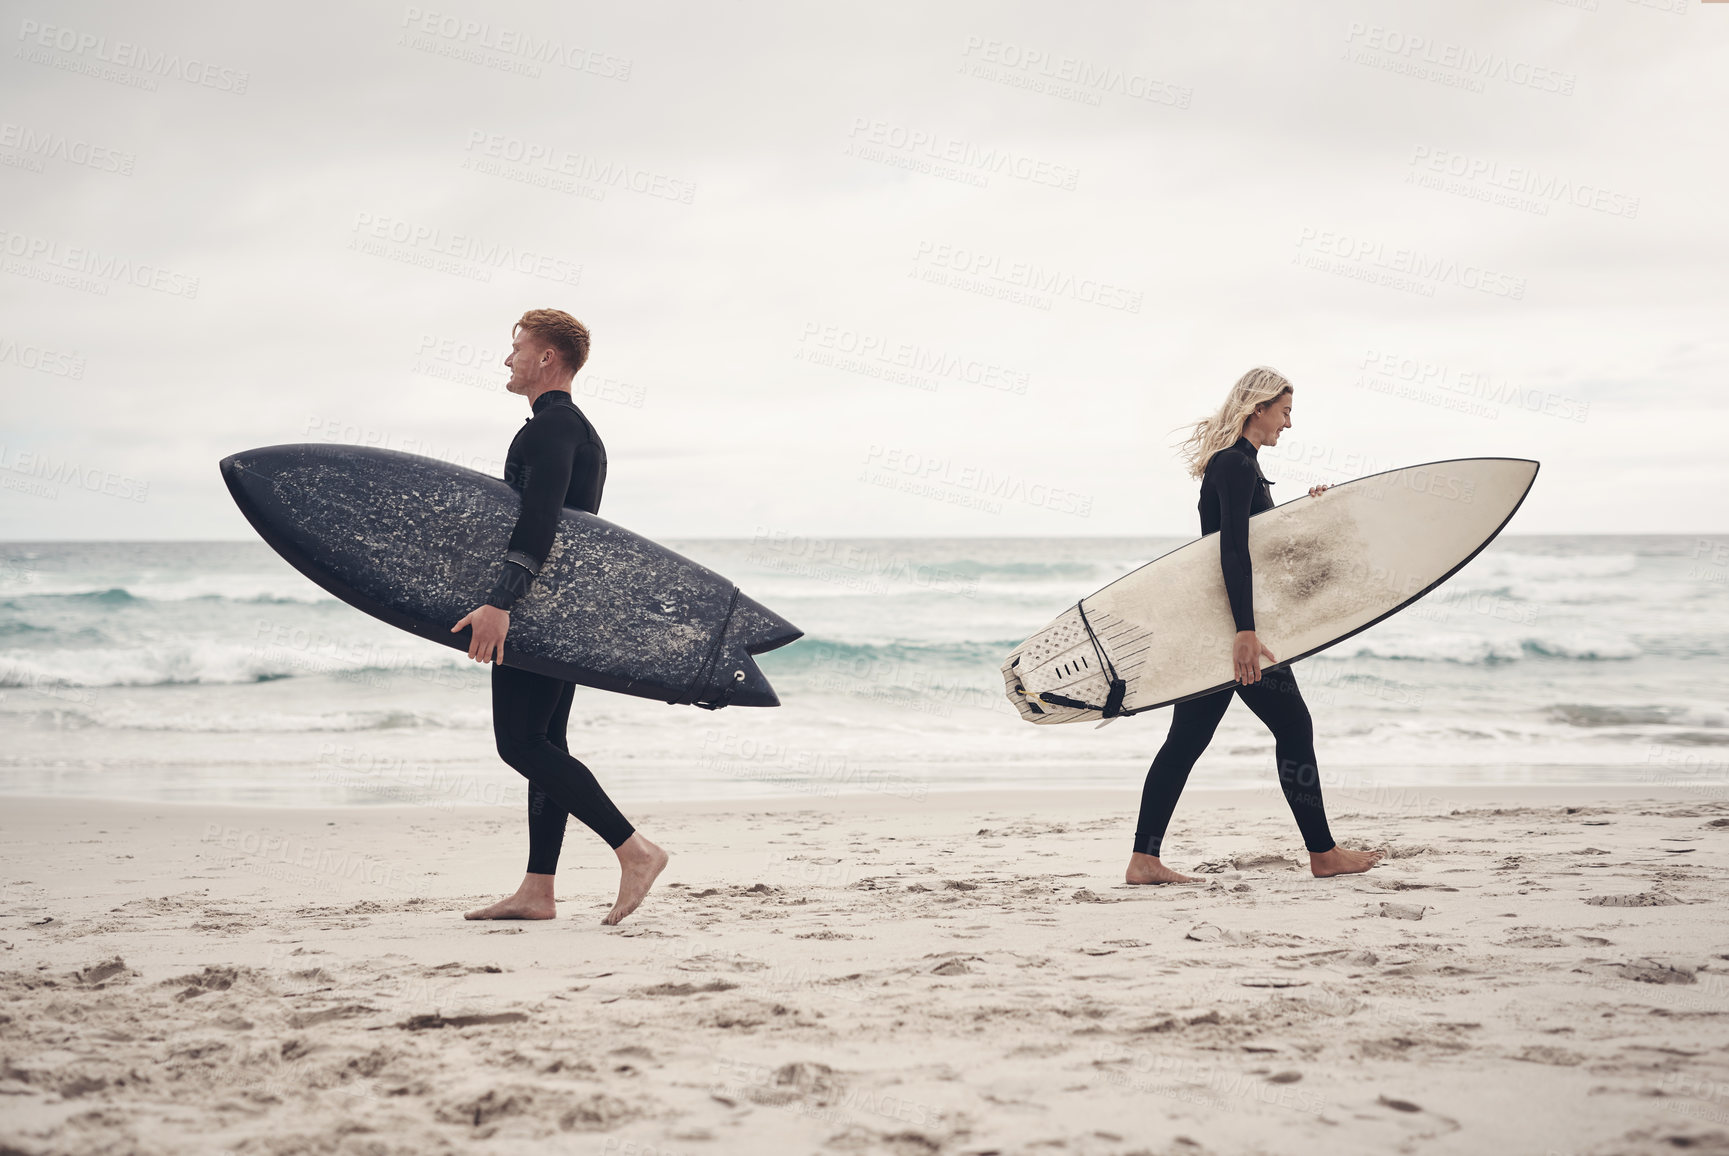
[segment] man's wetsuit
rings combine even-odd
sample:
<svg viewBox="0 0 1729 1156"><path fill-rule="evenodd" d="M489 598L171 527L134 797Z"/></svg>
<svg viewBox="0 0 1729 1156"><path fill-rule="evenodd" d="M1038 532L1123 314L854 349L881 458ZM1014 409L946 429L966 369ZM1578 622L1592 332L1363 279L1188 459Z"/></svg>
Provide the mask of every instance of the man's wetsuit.
<svg viewBox="0 0 1729 1156"><path fill-rule="evenodd" d="M495 739L500 757L529 780L529 874L555 874L568 814L576 816L616 849L635 832L585 765L568 754L566 730L575 684L494 663L491 676ZM606 453L597 433L565 390L545 392L532 403L533 415L513 439L506 457L504 479L522 495L521 508L487 604L509 611L529 588L549 553L564 506L597 513L606 474Z"/></svg>
<svg viewBox="0 0 1729 1156"><path fill-rule="evenodd" d="M1314 749L1312 721L1289 667L1263 672L1259 683L1234 685L1175 705L1169 735L1152 763L1144 785L1134 851L1157 856L1170 819L1192 767L1206 749L1235 692L1274 734L1281 787L1310 852L1325 852L1334 846L1324 812ZM1268 482L1260 472L1255 444L1241 436L1234 444L1216 453L1208 462L1202 479L1199 509L1202 534L1219 533L1220 565L1236 630L1254 630L1252 572L1248 546L1248 518L1274 506Z"/></svg>

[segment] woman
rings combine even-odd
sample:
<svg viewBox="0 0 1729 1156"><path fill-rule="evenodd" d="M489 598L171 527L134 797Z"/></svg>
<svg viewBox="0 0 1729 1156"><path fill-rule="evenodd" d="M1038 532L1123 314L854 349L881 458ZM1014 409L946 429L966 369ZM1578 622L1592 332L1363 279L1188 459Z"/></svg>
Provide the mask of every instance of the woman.
<svg viewBox="0 0 1729 1156"><path fill-rule="evenodd" d="M1200 516L1202 535L1218 532L1221 568L1236 630L1232 653L1236 685L1174 705L1170 730L1147 775L1126 883L1141 884L1199 881L1166 868L1159 856L1164 833L1193 765L1206 748L1235 693L1274 734L1281 787L1308 848L1313 875L1323 877L1368 871L1385 853L1347 850L1336 845L1330 834L1322 802L1310 716L1289 667L1262 675L1259 658L1278 661L1255 635L1248 537L1248 518L1275 505L1256 458L1261 446L1276 445L1282 430L1291 427L1292 386L1281 374L1265 366L1252 369L1237 381L1224 405L1214 416L1196 424L1183 447L1192 475L1201 478ZM1317 497L1328 487L1315 485L1308 493Z"/></svg>

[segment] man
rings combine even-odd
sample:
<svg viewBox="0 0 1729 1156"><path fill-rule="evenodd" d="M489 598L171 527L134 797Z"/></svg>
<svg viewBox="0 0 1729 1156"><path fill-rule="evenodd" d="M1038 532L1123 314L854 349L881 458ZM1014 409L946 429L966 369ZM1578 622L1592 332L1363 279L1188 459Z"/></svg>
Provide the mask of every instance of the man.
<svg viewBox="0 0 1729 1156"><path fill-rule="evenodd" d="M568 815L576 815L615 850L622 873L616 902L601 923L614 926L636 909L668 862L669 854L639 834L617 809L588 768L568 753L566 730L575 684L502 665L510 610L534 580L551 547L565 506L597 513L606 473L606 451L590 423L572 401L569 384L588 356L590 333L577 319L560 310L538 309L525 313L513 331L512 351L504 363L512 372L505 388L529 401L532 415L510 444L503 478L521 494L521 508L493 589L484 602L451 629L472 628L468 653L476 662L490 662L495 741L501 758L530 781L528 797L530 848L526 877L513 895L493 905L466 913L467 919L542 919L555 917L554 878Z"/></svg>

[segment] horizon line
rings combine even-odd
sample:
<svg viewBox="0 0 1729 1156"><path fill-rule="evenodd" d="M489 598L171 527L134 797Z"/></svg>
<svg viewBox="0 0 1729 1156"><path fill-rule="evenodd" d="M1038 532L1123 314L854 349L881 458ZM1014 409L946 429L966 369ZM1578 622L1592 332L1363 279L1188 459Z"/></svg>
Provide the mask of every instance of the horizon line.
<svg viewBox="0 0 1729 1156"><path fill-rule="evenodd" d="M1204 537L1191 533L1112 533L1087 535L1029 534L963 535L947 534L827 534L813 532L774 530L778 537L820 538L837 541L1069 541L1134 540ZM40 545L107 544L178 544L185 545L255 543L267 546L260 538L235 536L226 538L178 537L142 538L40 538L0 539L0 547ZM1541 538L1698 538L1729 535L1729 530L1661 531L1581 531L1507 532L1497 535L1495 540ZM763 535L710 535L673 533L664 535L667 540L730 542L751 542L759 540Z"/></svg>

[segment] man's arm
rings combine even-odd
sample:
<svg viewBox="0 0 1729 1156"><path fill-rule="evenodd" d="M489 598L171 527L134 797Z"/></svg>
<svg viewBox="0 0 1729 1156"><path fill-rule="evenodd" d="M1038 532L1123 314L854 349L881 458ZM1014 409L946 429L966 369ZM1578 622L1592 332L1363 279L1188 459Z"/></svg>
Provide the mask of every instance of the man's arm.
<svg viewBox="0 0 1729 1156"><path fill-rule="evenodd" d="M546 423L531 427L522 449L521 505L498 576L483 605L470 612L451 629L454 633L472 627L468 655L477 662L502 662L504 642L509 628L509 612L539 572L555 536L573 467L574 451L568 431Z"/></svg>
<svg viewBox="0 0 1729 1156"><path fill-rule="evenodd" d="M542 566L554 540L574 466L575 448L569 440L569 430L548 423L532 428L523 449L521 506L500 570L486 604L508 612L528 588Z"/></svg>

